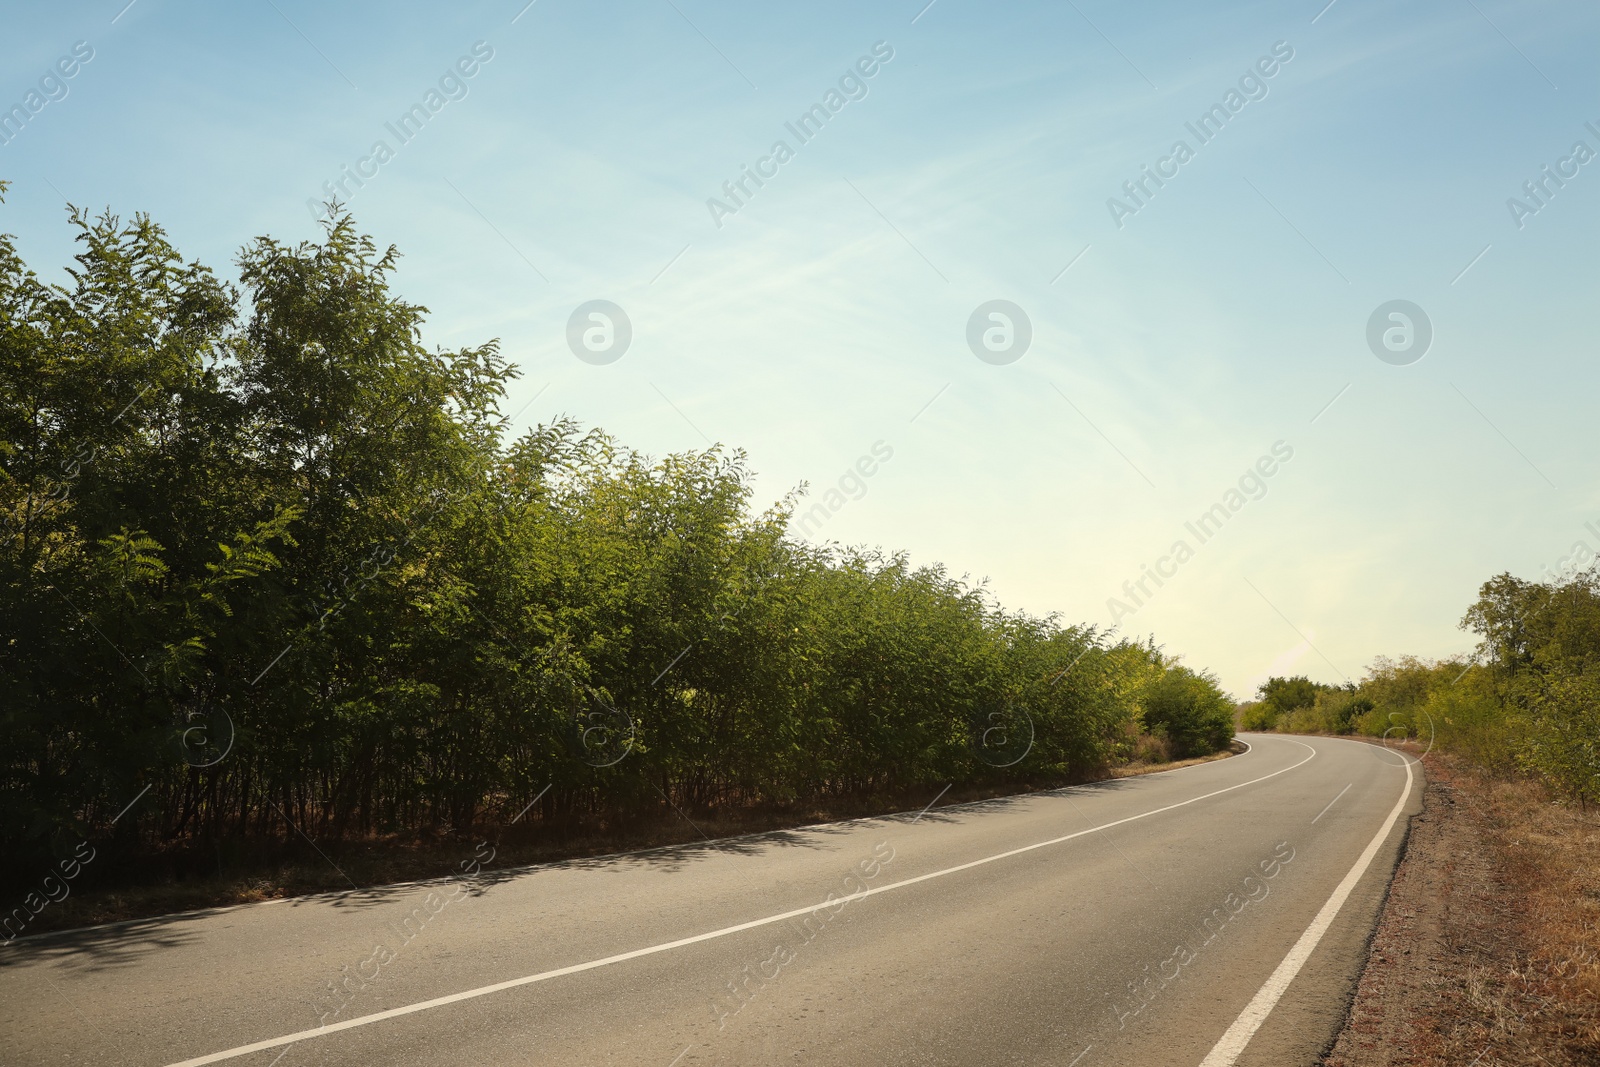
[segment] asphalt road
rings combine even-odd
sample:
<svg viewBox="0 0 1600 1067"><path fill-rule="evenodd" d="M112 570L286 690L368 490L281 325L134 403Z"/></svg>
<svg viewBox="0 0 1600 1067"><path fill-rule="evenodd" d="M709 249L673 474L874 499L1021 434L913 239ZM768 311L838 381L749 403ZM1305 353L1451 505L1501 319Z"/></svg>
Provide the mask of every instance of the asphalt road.
<svg viewBox="0 0 1600 1067"><path fill-rule="evenodd" d="M612 1064L676 1067L707 1064L1172 1065L1311 1065L1339 1026L1411 814L1420 807L1421 770L1393 750L1346 740L1249 735L1250 753L1196 767L1054 792L507 872L488 862L477 877L239 907L19 940L0 948L0 1064L174 1065L219 1062L248 1067L325 1065Z"/></svg>

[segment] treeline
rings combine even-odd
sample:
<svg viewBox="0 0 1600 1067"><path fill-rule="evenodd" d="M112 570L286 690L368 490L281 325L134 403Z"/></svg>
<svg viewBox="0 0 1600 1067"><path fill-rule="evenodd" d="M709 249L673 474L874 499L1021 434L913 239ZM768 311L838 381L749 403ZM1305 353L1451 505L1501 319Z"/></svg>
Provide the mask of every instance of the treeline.
<svg viewBox="0 0 1600 1067"><path fill-rule="evenodd" d="M980 588L894 554L807 545L787 531L798 493L754 512L745 456L717 448L654 460L564 419L508 440L500 407L513 372L494 345L431 352L419 341L425 311L390 292L396 259L337 217L322 241L291 246L261 237L239 253L240 291L180 256L155 224L72 213L80 248L66 284L44 285L0 238L0 849L19 859L97 834L133 851L232 835L344 837L485 823L757 803L1006 777L1086 776L1135 752L1162 757L1210 753L1230 740L1232 707L1210 676L1181 666L1152 646L1001 609Z"/></svg>
<svg viewBox="0 0 1600 1067"><path fill-rule="evenodd" d="M1600 803L1600 573L1593 569L1550 583L1529 582L1504 573L1485 583L1460 624L1481 638L1475 656L1439 661L1379 658L1361 682L1338 687L1314 683L1303 677L1270 679L1243 713L1244 728L1352 734L1393 738L1414 738L1460 752L1499 774L1535 774L1561 796L1583 803Z"/></svg>

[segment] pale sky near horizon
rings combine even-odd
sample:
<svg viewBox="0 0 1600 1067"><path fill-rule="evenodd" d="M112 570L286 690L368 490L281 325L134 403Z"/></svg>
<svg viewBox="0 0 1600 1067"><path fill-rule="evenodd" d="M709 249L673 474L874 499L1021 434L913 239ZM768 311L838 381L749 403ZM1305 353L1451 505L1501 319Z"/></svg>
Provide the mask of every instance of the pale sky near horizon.
<svg viewBox="0 0 1600 1067"><path fill-rule="evenodd" d="M497 337L522 372L507 406L521 428L565 413L654 455L720 442L749 453L761 507L806 480L816 501L877 444L893 454L808 536L881 546L982 579L1005 606L1149 635L1244 698L1268 672L1357 680L1377 655L1459 655L1474 643L1456 624L1483 581L1502 570L1537 580L1582 541L1600 551L1600 463L1594 449L1596 224L1600 219L1600 9L1574 2L1312 0L1290 3L828 3L769 7L674 0L333 7L299 0L250 0L234 6L97 0L67 8L19 8L1 45L0 109L38 107L0 149L0 177L13 183L0 217L33 268L54 279L73 253L63 203L154 216L184 252L231 278L237 248L261 233L292 241L319 234L309 205L348 167L370 175L342 192L362 229L403 252L397 292L432 309L426 341L454 347ZM594 299L623 308L632 342L609 364L581 360L568 345L568 318ZM997 299L1021 308L1033 336L1013 362L981 360L967 339L974 311ZM1396 299L1420 308L1433 337L1418 359L1416 320L1380 318L1398 352L1369 346L1369 318ZM1228 518L1204 542L1186 526L1220 503ZM815 104L829 117L806 141L789 128ZM429 116L407 141L391 129L416 104ZM1193 129L1216 104L1222 131Z"/></svg>

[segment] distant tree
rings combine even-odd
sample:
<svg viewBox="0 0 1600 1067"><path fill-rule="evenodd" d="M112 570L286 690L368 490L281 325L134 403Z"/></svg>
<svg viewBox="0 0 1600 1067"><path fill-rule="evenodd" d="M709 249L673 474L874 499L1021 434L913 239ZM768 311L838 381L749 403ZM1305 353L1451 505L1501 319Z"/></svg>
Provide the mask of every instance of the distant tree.
<svg viewBox="0 0 1600 1067"><path fill-rule="evenodd" d="M1461 627L1477 633L1481 639L1479 657L1504 678L1514 677L1531 659L1529 621L1549 598L1550 587L1513 577L1508 573L1503 573L1486 582L1480 587L1478 600L1467 610L1460 623Z"/></svg>
<svg viewBox="0 0 1600 1067"><path fill-rule="evenodd" d="M1313 707L1319 691L1328 687L1313 682L1304 676L1285 678L1273 676L1259 686L1257 692L1258 702L1245 711L1245 729L1270 731L1278 728L1283 717L1299 709Z"/></svg>

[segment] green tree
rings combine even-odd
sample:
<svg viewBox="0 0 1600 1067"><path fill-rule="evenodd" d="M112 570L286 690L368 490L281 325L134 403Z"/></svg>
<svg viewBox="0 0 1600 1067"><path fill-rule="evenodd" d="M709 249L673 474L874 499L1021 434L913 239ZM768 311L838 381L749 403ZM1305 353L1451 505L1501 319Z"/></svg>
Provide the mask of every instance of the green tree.
<svg viewBox="0 0 1600 1067"><path fill-rule="evenodd" d="M1313 707L1318 692L1322 687L1303 676L1285 678L1273 676L1259 686L1257 694L1258 702L1246 711L1244 726L1248 730L1276 730L1282 717L1299 709Z"/></svg>
<svg viewBox="0 0 1600 1067"><path fill-rule="evenodd" d="M1172 743L1176 758L1185 758L1217 751L1227 746L1233 735L1233 704L1210 674L1195 671L1171 661L1164 661L1142 695L1143 722L1147 730L1165 737Z"/></svg>
<svg viewBox="0 0 1600 1067"><path fill-rule="evenodd" d="M0 847L18 858L47 852L58 833L103 833L131 797L149 795L115 825L119 848L150 852L248 837L334 839L496 822L542 798L530 821L797 800L952 783L1089 776L1129 756L1143 724L1191 755L1227 744L1231 711L1213 679L1132 641L1002 608L984 588L894 553L808 544L788 531L799 488L757 512L746 456L723 447L653 458L563 417L508 441L499 409L513 374L493 342L446 352L423 346L426 311L395 294L396 250L381 251L342 214L328 220L322 240L289 245L261 237L240 252L237 289L181 256L152 221L72 213L79 249L66 285L43 285L0 235L0 671ZM197 732L209 738L203 760L190 747Z"/></svg>

